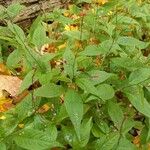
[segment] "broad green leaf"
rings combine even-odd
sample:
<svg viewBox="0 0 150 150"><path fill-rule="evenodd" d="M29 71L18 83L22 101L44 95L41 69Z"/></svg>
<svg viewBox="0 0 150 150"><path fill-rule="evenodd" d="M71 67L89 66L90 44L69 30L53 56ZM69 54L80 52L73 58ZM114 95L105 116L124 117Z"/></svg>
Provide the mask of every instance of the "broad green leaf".
<svg viewBox="0 0 150 150"><path fill-rule="evenodd" d="M46 32L44 28L44 25L43 27L40 23L35 29L32 37L32 41L31 42L35 45L39 47L40 47L48 42L48 38L46 36Z"/></svg>
<svg viewBox="0 0 150 150"><path fill-rule="evenodd" d="M119 133L115 132L117 133L110 133L109 135L101 137L101 138L96 141L95 148L97 150L101 150L99 149L105 150L109 150L113 149L114 145L115 147L118 142L119 137Z"/></svg>
<svg viewBox="0 0 150 150"><path fill-rule="evenodd" d="M61 17L57 18L57 21L61 23L65 26L67 24L73 24L73 20L70 18L63 16L59 16Z"/></svg>
<svg viewBox="0 0 150 150"><path fill-rule="evenodd" d="M0 143L0 150L7 150L6 147L5 143L1 142Z"/></svg>
<svg viewBox="0 0 150 150"><path fill-rule="evenodd" d="M96 56L101 54L101 50L99 50L99 47L95 45L90 45L86 47L85 50L79 53L80 55L91 56Z"/></svg>
<svg viewBox="0 0 150 150"><path fill-rule="evenodd" d="M56 141L57 137L57 133L58 135L57 130L57 129L55 125L51 123L51 124L46 125L49 127L45 128L45 133L49 135L50 137L48 138L52 141Z"/></svg>
<svg viewBox="0 0 150 150"><path fill-rule="evenodd" d="M143 89L139 86L134 86L130 87L126 89L125 88L125 93L131 103L137 110L143 114L148 117L150 117L150 110L149 112L150 108L150 105L146 99L144 97Z"/></svg>
<svg viewBox="0 0 150 150"><path fill-rule="evenodd" d="M51 53L47 53L41 56L41 60L44 62L48 62L53 59L56 55L57 54Z"/></svg>
<svg viewBox="0 0 150 150"><path fill-rule="evenodd" d="M150 68L143 68L136 70L130 74L129 79L129 83L132 85L138 84L143 82L147 80L148 79L150 79Z"/></svg>
<svg viewBox="0 0 150 150"><path fill-rule="evenodd" d="M132 71L137 69L143 67L143 64L138 60L136 60L126 57L119 58L121 57L117 58L113 58L112 61L115 65L120 67L125 68Z"/></svg>
<svg viewBox="0 0 150 150"><path fill-rule="evenodd" d="M85 93L89 93L93 94L93 95L98 97L100 98L102 97L99 97L99 95L98 91L96 87L94 85L89 79L85 78L78 78L76 81L76 83L80 88L84 90Z"/></svg>
<svg viewBox="0 0 150 150"><path fill-rule="evenodd" d="M80 142L81 136L80 132L81 128L81 122L83 115L83 103L82 99L78 93L76 91L72 90L68 90L65 96L65 104L66 110L69 116L71 121L74 126L77 136Z"/></svg>
<svg viewBox="0 0 150 150"><path fill-rule="evenodd" d="M144 126L141 131L140 136L140 140L142 144L146 144L148 141L147 140L148 136L149 132L148 134L149 130L148 132L148 127Z"/></svg>
<svg viewBox="0 0 150 150"><path fill-rule="evenodd" d="M132 46L130 47L134 46L140 49L142 49L146 48L149 44L150 43L143 42L138 40L138 39L131 37L119 37L117 43L118 41L118 44L125 46Z"/></svg>
<svg viewBox="0 0 150 150"><path fill-rule="evenodd" d="M109 52L115 52L117 50L121 50L121 49L117 43L110 39L111 40L106 40L101 43L100 44L96 46L97 45L88 45L85 49L85 50L79 53L80 55L91 56L96 56L104 54L107 54Z"/></svg>
<svg viewBox="0 0 150 150"><path fill-rule="evenodd" d="M98 138L102 136L103 135L105 134L99 129L99 127L95 124L94 123L91 131L94 137Z"/></svg>
<svg viewBox="0 0 150 150"><path fill-rule="evenodd" d="M30 94L26 96L15 108L15 113L17 114L17 118L20 122L21 121L30 116L34 113L33 107L33 104L32 95ZM38 100L40 99L36 99L35 103L34 101L35 104L34 105L37 106L40 101Z"/></svg>
<svg viewBox="0 0 150 150"><path fill-rule="evenodd" d="M17 67L19 62L22 58L21 57L22 55L20 51L19 50L15 50L8 56L7 61L7 63L6 63L8 67L13 68Z"/></svg>
<svg viewBox="0 0 150 150"><path fill-rule="evenodd" d="M64 70L66 74L68 74L71 79L73 79L76 74L77 69L77 65L75 56L71 50L70 49L66 49L63 57L66 62L64 65Z"/></svg>
<svg viewBox="0 0 150 150"><path fill-rule="evenodd" d="M143 87L144 93L144 97L146 98L149 103L150 101L150 87Z"/></svg>
<svg viewBox="0 0 150 150"><path fill-rule="evenodd" d="M64 91L62 86L56 85L52 83L48 83L50 84L46 84L39 88L35 90L34 95L37 96L51 98L57 97L61 96L61 95L63 92Z"/></svg>
<svg viewBox="0 0 150 150"><path fill-rule="evenodd" d="M120 128L120 127L124 118L123 112L119 105L118 104L118 103L111 100L110 99L107 103L108 113L114 123L119 130Z"/></svg>
<svg viewBox="0 0 150 150"><path fill-rule="evenodd" d="M42 17L40 16L38 16L31 25L30 28L29 33L28 37L29 35L29 39L30 41L33 37L34 32L36 28L40 25L42 21Z"/></svg>
<svg viewBox="0 0 150 150"><path fill-rule="evenodd" d="M65 141L66 142L70 145L73 146L75 137L75 133L74 128L73 128L69 126L68 127L63 125L62 126L62 131L63 137ZM77 141L77 138L76 139Z"/></svg>
<svg viewBox="0 0 150 150"><path fill-rule="evenodd" d="M89 73L88 74L91 76L89 77L91 80L93 84L94 82L94 86L95 85L99 84L105 81L111 77L115 75L114 74L105 72L106 71L92 70L87 72Z"/></svg>
<svg viewBox="0 0 150 150"><path fill-rule="evenodd" d="M134 19L130 17L121 15L118 14L117 19L117 23L120 24L131 24L129 25L133 24L134 26L134 24L139 25L139 23ZM112 21L115 22L116 22L116 17L114 17Z"/></svg>
<svg viewBox="0 0 150 150"><path fill-rule="evenodd" d="M17 2L13 3L7 7L7 12L9 16L10 17L14 17L20 13L21 11L25 6L24 6Z"/></svg>
<svg viewBox="0 0 150 150"><path fill-rule="evenodd" d="M68 36L70 38L80 40L85 40L89 38L87 37L89 37L87 32L82 32L82 36L80 31L64 31L63 34Z"/></svg>
<svg viewBox="0 0 150 150"><path fill-rule="evenodd" d="M3 114L5 115L3 116L7 118L4 120L0 120L0 137L2 141L2 137L3 138L12 134L15 130L18 125L19 121L18 122L18 118L15 118L17 117L11 114L15 112L11 110L8 110L7 113Z"/></svg>
<svg viewBox="0 0 150 150"><path fill-rule="evenodd" d="M29 88L29 87L32 83L33 82L36 81L35 80L34 78L34 81L32 81L33 79L34 74L34 70L32 70L29 72L28 73L23 80L21 84L20 91L21 92L28 88Z"/></svg>
<svg viewBox="0 0 150 150"><path fill-rule="evenodd" d="M110 132L110 128L106 121L101 120L101 121L98 120L95 122L98 127L98 128L102 133L106 135L107 134ZM101 114L100 114L101 116L103 115ZM100 111L100 113L101 113L101 112Z"/></svg>
<svg viewBox="0 0 150 150"><path fill-rule="evenodd" d="M137 150L136 146L127 139L124 137L122 138L121 138L119 143L117 147L117 150L128 150L126 149L131 150Z"/></svg>
<svg viewBox="0 0 150 150"><path fill-rule="evenodd" d="M116 50L121 50L121 49L117 42L112 39L107 40L103 41L100 45L102 54L112 53L116 53L118 51Z"/></svg>
<svg viewBox="0 0 150 150"><path fill-rule="evenodd" d="M24 46L25 38L26 38L25 35L24 31L17 25L15 24L11 24L13 23L8 22L8 28L14 35L16 40L19 44Z"/></svg>
<svg viewBox="0 0 150 150"><path fill-rule="evenodd" d="M16 135L13 139L17 145L28 150L34 150L32 149L41 150L50 149L54 147L59 146L59 145L60 144L55 141L51 141L49 137L53 135L49 135L41 131L33 129L27 129L23 131L18 135Z"/></svg>
<svg viewBox="0 0 150 150"><path fill-rule="evenodd" d="M60 109L58 115L57 113L56 119L55 117L56 122L60 123L61 121L68 117L68 114L64 105L62 105Z"/></svg>
<svg viewBox="0 0 150 150"><path fill-rule="evenodd" d="M105 101L106 100L110 99L114 97L115 92L112 86L111 86L107 84L101 84L97 86L98 94L101 99Z"/></svg>
<svg viewBox="0 0 150 150"><path fill-rule="evenodd" d="M122 133L124 136L127 132L128 133L129 130L133 128L132 127L136 126L135 125L135 121L132 120L128 118L124 121L122 128Z"/></svg>
<svg viewBox="0 0 150 150"><path fill-rule="evenodd" d="M85 121L85 119L82 123L81 128L81 139L80 143L81 147L85 147L87 144L90 138L90 134L92 126L92 118L88 119L90 120Z"/></svg>
<svg viewBox="0 0 150 150"><path fill-rule="evenodd" d="M115 25L111 23L108 23L107 22L105 31L111 38L113 34L114 33Z"/></svg>

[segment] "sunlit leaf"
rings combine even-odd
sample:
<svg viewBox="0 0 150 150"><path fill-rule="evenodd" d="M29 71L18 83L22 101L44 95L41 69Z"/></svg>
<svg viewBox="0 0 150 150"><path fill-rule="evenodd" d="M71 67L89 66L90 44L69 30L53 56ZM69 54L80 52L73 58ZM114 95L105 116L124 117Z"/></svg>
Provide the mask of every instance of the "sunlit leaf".
<svg viewBox="0 0 150 150"><path fill-rule="evenodd" d="M74 125L75 130L80 141L81 136L80 131L81 126L81 122L83 115L83 103L81 98L79 94L76 92L72 90L68 90L65 96L65 106L68 114L71 120L73 125Z"/></svg>

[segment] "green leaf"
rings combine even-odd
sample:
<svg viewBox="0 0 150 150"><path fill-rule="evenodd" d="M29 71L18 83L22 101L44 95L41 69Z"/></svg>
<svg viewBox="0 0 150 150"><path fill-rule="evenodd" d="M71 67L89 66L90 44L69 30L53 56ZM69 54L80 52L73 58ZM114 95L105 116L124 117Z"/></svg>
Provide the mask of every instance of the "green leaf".
<svg viewBox="0 0 150 150"><path fill-rule="evenodd" d="M21 11L25 6L24 6L17 2L13 3L7 7L7 12L9 16L10 17L14 17L20 13Z"/></svg>
<svg viewBox="0 0 150 150"><path fill-rule="evenodd" d="M0 142L0 150L7 150L6 147L5 143Z"/></svg>
<svg viewBox="0 0 150 150"><path fill-rule="evenodd" d="M124 118L123 112L119 105L117 105L119 104L111 100L110 99L107 103L108 113L115 125L119 130L120 128L120 127Z"/></svg>
<svg viewBox="0 0 150 150"><path fill-rule="evenodd" d="M134 123L136 122L128 118L124 121L122 128L122 133L124 136L127 132L128 133L129 130L133 128L131 127L134 127L136 123Z"/></svg>
<svg viewBox="0 0 150 150"><path fill-rule="evenodd" d="M6 63L8 67L13 68L17 67L19 62L21 59L22 54L21 53L19 50L15 50L8 56L7 61L7 63Z"/></svg>
<svg viewBox="0 0 150 150"><path fill-rule="evenodd" d="M68 90L65 96L65 104L66 110L69 116L71 121L72 121L72 123L74 126L77 136L80 142L81 136L80 131L82 116L83 118L83 103L82 99L78 93L76 91L72 90Z"/></svg>
<svg viewBox="0 0 150 150"><path fill-rule="evenodd" d="M18 135L16 135L13 139L17 145L23 148L30 150L36 149L37 150L42 150L49 149L54 147L59 146L59 143L55 142L56 141L51 141L50 139L52 135L49 135L41 131L33 129L27 129L23 131Z"/></svg>
<svg viewBox="0 0 150 150"><path fill-rule="evenodd" d="M24 32L18 25L10 23L9 21L8 23L8 29L14 34L15 38L19 44L24 46L25 38L26 38Z"/></svg>
<svg viewBox="0 0 150 150"><path fill-rule="evenodd" d="M64 105L63 104L60 108L60 110L58 114L55 119L56 121L56 122L60 123L61 121L68 117L68 114Z"/></svg>
<svg viewBox="0 0 150 150"><path fill-rule="evenodd" d="M77 142L78 141L79 144L79 142L77 138L75 134L74 128L73 128L70 126L67 127L67 126L62 125L62 130L63 138L65 141L66 142L70 145L73 146L74 142L74 138Z"/></svg>
<svg viewBox="0 0 150 150"><path fill-rule="evenodd" d="M150 110L149 112L150 108L150 105L146 99L144 97L143 89L139 86L135 86L133 87L133 86L125 89L125 93L131 103L137 110L143 114L148 117L150 117Z"/></svg>
<svg viewBox="0 0 150 150"><path fill-rule="evenodd" d="M139 68L143 67L143 65L139 60L135 60L127 57L122 57L120 58L113 58L111 61L117 66L128 69L128 70L133 71Z"/></svg>
<svg viewBox="0 0 150 150"><path fill-rule="evenodd" d="M105 101L106 100L113 98L115 93L113 87L107 84L101 84L97 86L98 94L101 99Z"/></svg>
<svg viewBox="0 0 150 150"><path fill-rule="evenodd" d="M75 56L71 50L70 49L66 49L63 57L66 62L64 65L64 72L69 75L69 76L72 80L76 74L77 69L77 65L76 61Z"/></svg>
<svg viewBox="0 0 150 150"><path fill-rule="evenodd" d="M139 23L134 19L130 17L121 15L118 14L117 19L117 23L120 24L125 24L123 23L128 24L132 25L131 24L135 25L133 24L139 25ZM116 22L116 17L114 17L112 21L115 22Z"/></svg>
<svg viewBox="0 0 150 150"><path fill-rule="evenodd" d="M34 32L38 26L42 23L42 17L40 16L38 16L31 25L30 28L29 33L28 37L29 35L29 39L30 41L33 37Z"/></svg>
<svg viewBox="0 0 150 150"><path fill-rule="evenodd" d="M51 123L50 125L49 123L47 128L45 128L45 133L51 136L49 138L50 140L51 141L56 141L58 132L57 133L57 129L55 125Z"/></svg>
<svg viewBox="0 0 150 150"><path fill-rule="evenodd" d="M29 87L32 83L33 82L36 80L34 78L34 81L32 81L32 79L34 75L34 70L32 70L29 72L28 73L23 80L21 84L20 91L21 92L28 88L29 88Z"/></svg>
<svg viewBox="0 0 150 150"><path fill-rule="evenodd" d="M78 78L77 80L76 78L76 83L80 88L84 90L85 93L90 93L100 98L102 97L99 97L99 94L97 89L94 85L89 79L85 78Z"/></svg>
<svg viewBox="0 0 150 150"><path fill-rule="evenodd" d="M62 96L60 95L62 94L64 90L62 86L56 85L52 83L48 84L46 84L39 88L35 90L34 95L37 96L51 98Z"/></svg>
<svg viewBox="0 0 150 150"><path fill-rule="evenodd" d="M149 103L150 101L150 87L143 87L144 92L144 96L148 101Z"/></svg>
<svg viewBox="0 0 150 150"><path fill-rule="evenodd" d="M94 45L88 45L85 49L85 50L79 53L80 55L91 56L96 56L101 54L103 52L100 51L98 46Z"/></svg>
<svg viewBox="0 0 150 150"><path fill-rule="evenodd" d="M138 84L147 80L148 79L150 79L150 68L142 68L137 70L136 70L130 74L129 79L129 83L132 85Z"/></svg>
<svg viewBox="0 0 150 150"><path fill-rule="evenodd" d="M99 149L105 150L109 150L113 149L113 148L118 142L119 137L119 133L110 133L110 134L106 136L102 136L99 140L96 141L95 148L97 150L101 150Z"/></svg>
<svg viewBox="0 0 150 150"><path fill-rule="evenodd" d="M132 144L129 140L124 137L122 139L121 137L118 147L117 145L117 150L128 150L126 149L131 150L137 150L136 146Z"/></svg>
<svg viewBox="0 0 150 150"><path fill-rule="evenodd" d="M63 34L68 36L70 38L80 40L87 40L88 38L89 37L87 32L82 32L82 36L81 37L81 32L79 31L64 31Z"/></svg>
<svg viewBox="0 0 150 150"><path fill-rule="evenodd" d="M44 26L41 25L43 24L39 24L35 29L32 37L32 41L31 42L38 47L40 47L48 42L48 38L46 36L46 31L44 27Z"/></svg>
<svg viewBox="0 0 150 150"><path fill-rule="evenodd" d="M150 43L143 42L138 40L138 39L131 37L119 37L117 43L118 41L118 44L125 46L132 46L130 47L134 46L140 49L145 49L149 44Z"/></svg>
<svg viewBox="0 0 150 150"><path fill-rule="evenodd" d="M34 113L33 107L33 100L31 99L33 99L31 94L27 95L15 108L15 113L17 114L17 118L16 119L20 121L21 121L30 116ZM34 105L37 106L40 101L41 100L37 99L36 100Z"/></svg>
<svg viewBox="0 0 150 150"><path fill-rule="evenodd" d="M89 77L94 85L100 84L101 83L105 81L111 77L115 75L114 74L105 72L106 71L93 70L86 72L91 76Z"/></svg>
<svg viewBox="0 0 150 150"><path fill-rule="evenodd" d="M83 120L81 127L81 139L80 143L81 147L85 147L87 144L90 138L90 133L92 126L92 118L88 119L90 120Z"/></svg>
<svg viewBox="0 0 150 150"><path fill-rule="evenodd" d="M112 39L110 39L108 40L103 41L100 45L101 49L101 53L103 54L112 53L116 53L118 49L120 52L121 49L117 42Z"/></svg>

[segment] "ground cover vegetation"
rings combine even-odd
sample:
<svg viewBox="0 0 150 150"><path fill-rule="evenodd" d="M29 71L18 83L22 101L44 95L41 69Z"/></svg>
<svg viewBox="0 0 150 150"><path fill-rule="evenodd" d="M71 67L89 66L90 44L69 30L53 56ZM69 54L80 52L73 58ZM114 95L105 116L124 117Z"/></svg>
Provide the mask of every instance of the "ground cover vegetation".
<svg viewBox="0 0 150 150"><path fill-rule="evenodd" d="M13 94L4 88L3 93L0 99L0 150L57 150L62 149L85 150L135 150L137 149L146 150L150 149L150 3L146 0L79 0L77 1L72 1L63 8L59 9L55 8L53 12L44 12L41 8L41 13L34 21L28 29L25 29L20 25L13 23L13 19L17 16L24 6L16 2L6 7L0 5L0 19L4 21L0 28L0 67L1 77L12 77L6 84L17 78L13 84L15 88L18 81L21 85L17 94Z"/></svg>

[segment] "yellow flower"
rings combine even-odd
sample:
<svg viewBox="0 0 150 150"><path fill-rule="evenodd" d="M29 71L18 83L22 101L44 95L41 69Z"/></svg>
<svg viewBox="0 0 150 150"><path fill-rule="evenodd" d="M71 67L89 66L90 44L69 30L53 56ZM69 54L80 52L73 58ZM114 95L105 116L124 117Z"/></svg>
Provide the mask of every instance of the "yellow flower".
<svg viewBox="0 0 150 150"><path fill-rule="evenodd" d="M106 14L111 15L114 13L111 11L110 11Z"/></svg>
<svg viewBox="0 0 150 150"><path fill-rule="evenodd" d="M23 127L24 129L24 124L18 124L18 127L22 129Z"/></svg>
<svg viewBox="0 0 150 150"><path fill-rule="evenodd" d="M4 115L2 116L0 116L0 120L5 120L6 118Z"/></svg>
<svg viewBox="0 0 150 150"><path fill-rule="evenodd" d="M62 49L66 47L66 41L65 43L58 46L58 49Z"/></svg>
<svg viewBox="0 0 150 150"><path fill-rule="evenodd" d="M108 0L94 0L94 2L100 5L102 5L108 2Z"/></svg>
<svg viewBox="0 0 150 150"><path fill-rule="evenodd" d="M70 12L67 11L62 14L66 17L69 17L70 16Z"/></svg>
<svg viewBox="0 0 150 150"><path fill-rule="evenodd" d="M70 25L66 25L65 28L66 31L74 31L78 30L78 26L74 24Z"/></svg>
<svg viewBox="0 0 150 150"><path fill-rule="evenodd" d="M96 14L96 10L95 9L91 9L92 13L95 14Z"/></svg>
<svg viewBox="0 0 150 150"><path fill-rule="evenodd" d="M142 0L139 0L137 1L139 6L140 5L142 4Z"/></svg>
<svg viewBox="0 0 150 150"><path fill-rule="evenodd" d="M80 19L79 18L81 17L75 14L70 17L74 20Z"/></svg>
<svg viewBox="0 0 150 150"><path fill-rule="evenodd" d="M48 110L52 107L47 104L44 104L43 106L38 109L38 113L42 114L48 111Z"/></svg>

